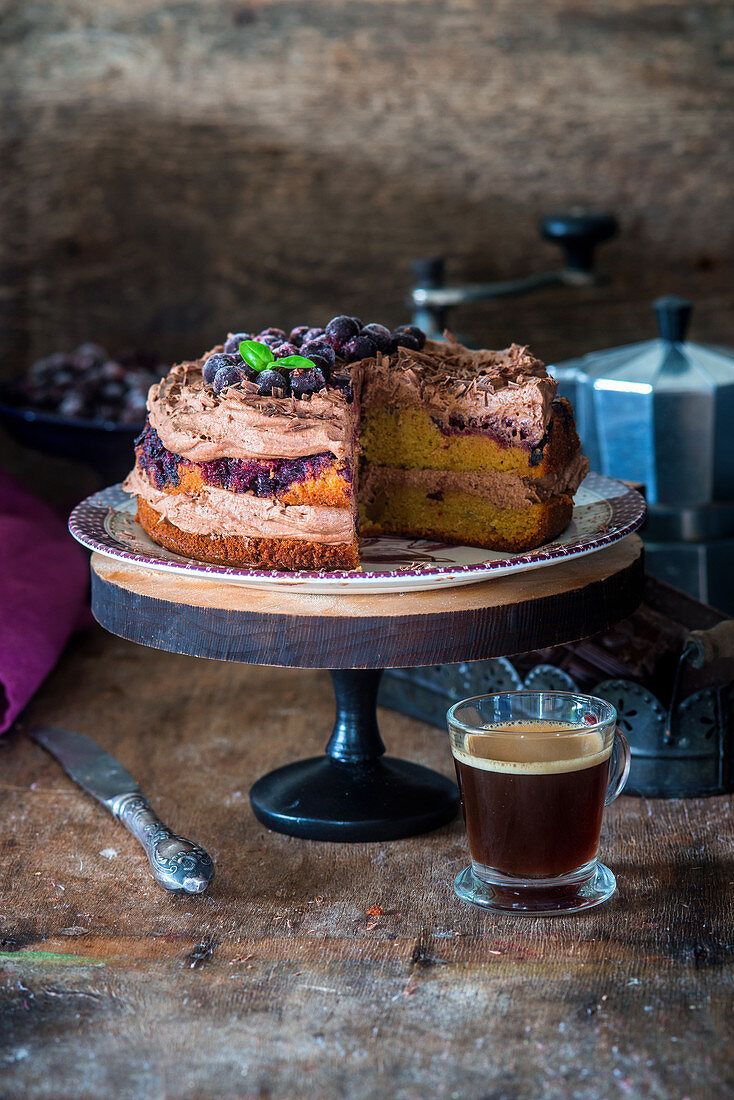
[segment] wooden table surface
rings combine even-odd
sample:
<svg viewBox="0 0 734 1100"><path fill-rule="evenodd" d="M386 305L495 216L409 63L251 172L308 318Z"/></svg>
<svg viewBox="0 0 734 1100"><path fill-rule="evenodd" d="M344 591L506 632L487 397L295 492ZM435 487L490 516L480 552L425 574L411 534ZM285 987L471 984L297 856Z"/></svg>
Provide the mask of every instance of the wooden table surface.
<svg viewBox="0 0 734 1100"><path fill-rule="evenodd" d="M153 884L140 847L104 810L72 784L54 761L17 731L0 740L0 1096L5 1100L216 1098L407 1100L430 1097L491 1100L728 1097L734 1092L732 1041L732 800L651 801L622 798L606 812L601 852L618 876L619 891L609 905L580 917L526 920L494 917L460 904L452 892L453 878L468 859L460 821L430 835L387 844L338 845L303 841L267 832L250 813L247 789L272 766L322 751L332 723L333 696L327 673L221 663L144 649L95 629L74 642L26 716L26 722L66 725L96 738L130 769L169 824L208 847L218 865L210 892L198 897L169 897ZM430 727L385 711L380 722L389 751L452 774L447 738Z"/></svg>

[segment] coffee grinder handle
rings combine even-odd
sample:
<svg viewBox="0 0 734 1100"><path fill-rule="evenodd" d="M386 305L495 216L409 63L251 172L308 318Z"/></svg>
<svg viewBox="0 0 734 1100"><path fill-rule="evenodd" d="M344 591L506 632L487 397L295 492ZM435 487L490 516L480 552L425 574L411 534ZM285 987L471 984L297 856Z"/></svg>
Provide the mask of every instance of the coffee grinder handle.
<svg viewBox="0 0 734 1100"><path fill-rule="evenodd" d="M689 633L684 649L684 653L692 667L700 669L718 659L734 658L734 620L726 620L707 630L694 630Z"/></svg>
<svg viewBox="0 0 734 1100"><path fill-rule="evenodd" d="M617 727L614 737L614 743L611 755L609 780L604 805L608 805L617 798L622 791L627 781L629 775L631 759L629 743L621 730Z"/></svg>

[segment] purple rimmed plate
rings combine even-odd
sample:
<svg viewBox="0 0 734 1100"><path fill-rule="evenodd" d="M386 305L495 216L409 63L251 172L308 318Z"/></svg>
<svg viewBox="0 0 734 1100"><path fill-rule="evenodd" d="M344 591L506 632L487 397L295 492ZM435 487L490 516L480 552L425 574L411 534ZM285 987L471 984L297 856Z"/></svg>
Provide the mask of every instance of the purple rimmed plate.
<svg viewBox="0 0 734 1100"><path fill-rule="evenodd" d="M346 592L350 594L411 591L462 586L509 574L518 573L589 554L615 543L636 530L646 517L645 503L640 494L618 481L596 474L588 474L575 496L572 522L556 539L530 552L512 554L422 540L391 537L363 539L360 544L361 571L321 571L281 572L244 567L212 565L177 555L154 543L135 520L136 504L117 484L84 499L71 513L69 531L82 545L107 557L142 566L146 569L267 589L297 586L300 592L316 594Z"/></svg>

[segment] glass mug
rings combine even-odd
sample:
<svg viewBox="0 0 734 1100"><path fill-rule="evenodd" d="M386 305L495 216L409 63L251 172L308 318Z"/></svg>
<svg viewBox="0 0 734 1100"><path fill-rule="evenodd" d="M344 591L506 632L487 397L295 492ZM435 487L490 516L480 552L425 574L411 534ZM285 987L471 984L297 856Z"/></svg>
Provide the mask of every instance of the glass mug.
<svg viewBox="0 0 734 1100"><path fill-rule="evenodd" d="M537 915L577 912L600 904L614 893L617 883L611 871L596 859L604 807L619 795L629 775L630 755L627 740L616 727L616 708L602 699L572 693L549 691L517 691L480 696L458 702L448 710L447 719L472 863L455 880L455 893L462 899L495 911Z"/></svg>

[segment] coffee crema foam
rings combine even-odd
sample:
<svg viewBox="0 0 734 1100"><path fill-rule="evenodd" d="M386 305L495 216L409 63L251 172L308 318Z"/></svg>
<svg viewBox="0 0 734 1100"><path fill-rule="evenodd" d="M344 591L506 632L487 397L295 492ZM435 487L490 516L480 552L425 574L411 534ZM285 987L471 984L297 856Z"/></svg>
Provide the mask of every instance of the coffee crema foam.
<svg viewBox="0 0 734 1100"><path fill-rule="evenodd" d="M488 771L503 773L546 775L579 771L599 765L610 757L614 739L605 747L603 735L597 730L584 731L584 727L572 726L565 722L529 721L509 722L487 728L486 733L478 732L467 735L465 741L467 751L460 750L452 743L451 747L454 758L466 766Z"/></svg>

